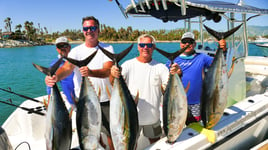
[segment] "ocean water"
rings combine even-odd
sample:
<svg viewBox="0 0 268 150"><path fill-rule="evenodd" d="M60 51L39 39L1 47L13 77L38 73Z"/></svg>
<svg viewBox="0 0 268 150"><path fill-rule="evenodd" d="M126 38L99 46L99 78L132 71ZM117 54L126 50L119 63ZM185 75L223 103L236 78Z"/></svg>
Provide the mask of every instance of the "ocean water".
<svg viewBox="0 0 268 150"><path fill-rule="evenodd" d="M32 62L44 66L49 66L50 62L57 57L57 53L54 45L48 45L46 46L23 47L19 48L0 48L0 88L6 89L9 88L14 92L30 97L34 98L39 96L46 95L46 88L44 80L45 75L40 72L33 67ZM0 90L0 101L9 101L11 100L13 104L20 105L25 99L15 95ZM0 123L1 125L16 108L15 107L0 103ZM268 48L264 48L258 47L253 44L249 44L249 55L256 56L268 56ZM158 43L157 46L159 48L166 51L173 52L180 49L179 47L179 43ZM132 44L129 43L119 44L120 43L112 43L116 54L125 49ZM121 65L124 61L138 56L137 44L134 44L134 46L130 53L120 62ZM162 63L164 63L168 60L160 54L154 50L153 57L154 59ZM216 48L216 44L210 44L211 48ZM73 48L78 45L72 45Z"/></svg>

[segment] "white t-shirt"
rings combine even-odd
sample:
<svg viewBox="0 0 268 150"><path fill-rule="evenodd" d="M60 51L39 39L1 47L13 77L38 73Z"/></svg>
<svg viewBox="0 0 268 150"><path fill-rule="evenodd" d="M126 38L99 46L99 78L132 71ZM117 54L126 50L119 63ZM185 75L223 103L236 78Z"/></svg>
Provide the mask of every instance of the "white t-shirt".
<svg viewBox="0 0 268 150"><path fill-rule="evenodd" d="M156 123L160 117L160 113L159 109L162 93L161 89L161 85L166 86L168 80L169 72L168 68L163 64L153 60L149 63L141 63L135 58L127 61L122 64L122 76L124 77L130 91L134 99L139 91L138 111L139 121L139 125L148 125Z"/></svg>
<svg viewBox="0 0 268 150"><path fill-rule="evenodd" d="M85 46L85 43L82 44L73 48L68 55L68 57L78 60L83 60L89 56L94 52L97 50L98 52L87 66L88 66L88 68L93 70L96 69L101 69L103 68L103 64L108 61L113 61L107 57L97 46L93 48L89 48ZM101 90L100 93L101 94L100 98L100 102L104 102L109 100L109 98L107 94L106 85L110 91L111 93L111 85L107 76L107 78L103 78L89 77L89 79L92 83L97 94L98 94L99 89ZM75 95L79 98L81 84L82 78L78 67L75 67L74 72L74 79L73 77L75 91ZM99 45L105 49L112 53L114 53L113 47L111 45L105 44L100 42Z"/></svg>

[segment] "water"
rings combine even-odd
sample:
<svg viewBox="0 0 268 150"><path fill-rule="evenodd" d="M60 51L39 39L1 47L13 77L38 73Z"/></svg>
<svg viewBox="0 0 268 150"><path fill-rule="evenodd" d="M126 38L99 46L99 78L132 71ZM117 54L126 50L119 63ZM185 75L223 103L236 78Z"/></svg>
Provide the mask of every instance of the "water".
<svg viewBox="0 0 268 150"><path fill-rule="evenodd" d="M45 75L40 72L33 67L32 62L44 66L49 66L50 62L57 57L57 53L54 45L49 45L47 46L24 47L22 48L0 48L0 71L0 87L5 89L9 87L15 92L30 97L34 98L39 96L46 95L46 88L44 80ZM2 125L9 115L16 109L15 107L0 103L0 108L1 112L0 117L0 124ZM5 101L11 99L13 104L21 104L25 99L22 98L15 95L0 91L0 100ZM260 56L268 56L268 48L261 48L249 43L249 55ZM158 43L157 46L159 48L168 51L173 52L179 49L179 43ZM122 64L126 60L136 57L138 54L137 46L136 43L130 53L119 63ZM123 44L112 44L116 53L120 52L126 48L131 45L128 42ZM168 60L155 51L153 55L153 58L158 61L164 63ZM215 44L211 45L215 47ZM73 47L77 45L72 45Z"/></svg>

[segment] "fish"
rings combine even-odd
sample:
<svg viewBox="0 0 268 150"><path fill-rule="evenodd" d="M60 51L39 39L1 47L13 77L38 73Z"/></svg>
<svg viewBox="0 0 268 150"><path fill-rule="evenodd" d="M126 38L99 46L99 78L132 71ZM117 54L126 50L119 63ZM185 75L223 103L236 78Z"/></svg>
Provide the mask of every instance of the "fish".
<svg viewBox="0 0 268 150"><path fill-rule="evenodd" d="M81 86L80 93L76 107L77 112L76 113L76 124L77 130L80 149L83 150L103 149L103 148L99 143L101 128L102 119L101 112L101 108L100 104L99 99L93 86L89 79L89 78L83 76ZM83 60L76 60L71 58L65 57L66 60L75 65L79 67L85 66L93 59L97 52L96 50L94 53L93 53L85 59Z"/></svg>
<svg viewBox="0 0 268 150"><path fill-rule="evenodd" d="M113 87L111 95L110 104L110 124L111 136L113 141L114 147L117 150L134 150L136 145L139 128L138 114L137 110L137 106L121 74L120 77L114 79ZM103 48L99 46L99 47L103 52L106 55L119 67L118 62L127 55L130 50L132 49L133 45L133 44L126 49L118 54L113 54Z"/></svg>
<svg viewBox="0 0 268 150"><path fill-rule="evenodd" d="M13 150L13 148L7 135L7 134L4 129L0 126L0 145L1 149L8 150Z"/></svg>
<svg viewBox="0 0 268 150"><path fill-rule="evenodd" d="M47 150L65 150L70 149L71 145L72 137L72 121L68 111L65 105L57 84L56 84L52 87L50 101L48 105L46 117L46 130L45 134L46 142L46 146ZM54 65L48 68L43 67L39 65L33 63L33 66L41 72L49 76L53 76L58 68L63 58L60 58Z"/></svg>
<svg viewBox="0 0 268 150"><path fill-rule="evenodd" d="M205 73L205 77L203 81L203 85L202 90L200 107L201 111L201 119L204 127L208 129L212 128L218 123L221 118L223 114L227 104L228 88L228 75L226 62L223 54L223 50L220 48L218 48L213 61L207 72ZM207 31L211 34L217 39L219 40L224 39L231 35L235 32L240 28L242 24L228 31L224 32L218 32L204 25Z"/></svg>
<svg viewBox="0 0 268 150"><path fill-rule="evenodd" d="M176 75L169 74L169 78L163 97L163 107L162 114L163 126L164 132L167 137L168 142L170 143L174 143L181 133L185 125L186 120L187 118L188 106L186 93L180 78L177 73ZM158 48L155 48L158 52L168 58L171 62L171 64L173 64L174 59L182 53L188 48L188 46L184 48L173 53L169 53Z"/></svg>

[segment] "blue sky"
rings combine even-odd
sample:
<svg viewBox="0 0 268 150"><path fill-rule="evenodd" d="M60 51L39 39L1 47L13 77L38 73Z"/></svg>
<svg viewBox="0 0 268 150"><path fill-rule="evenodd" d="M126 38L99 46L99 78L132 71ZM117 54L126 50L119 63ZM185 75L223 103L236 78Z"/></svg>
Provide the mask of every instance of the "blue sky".
<svg viewBox="0 0 268 150"><path fill-rule="evenodd" d="M81 19L86 16L94 16L99 19L102 24L108 25L117 29L121 27L127 28L126 27L130 26L134 29L144 30L165 29L174 29L183 27L183 21L163 23L162 21L154 18L143 17L141 18L133 17L131 16L127 19L122 15L116 4L114 0L112 2L108 0L80 0L76 1L72 0L45 0L41 1L37 0L0 0L0 29L5 30L4 26L5 26L4 20L8 17L10 17L12 21L12 26L13 30L16 25L21 24L23 27L25 21L33 21L35 28L39 22L42 27L47 27L49 33L58 31L62 32L66 29L82 29ZM263 16L252 19L248 22L248 25L268 26L268 15ZM261 8L265 8L268 9L268 5L267 0L243 0L246 4ZM222 24L226 25L223 23L217 25L211 21L207 24L224 31ZM127 6L131 0L119 0L123 6ZM237 0L224 0L226 1L236 3L239 1Z"/></svg>

